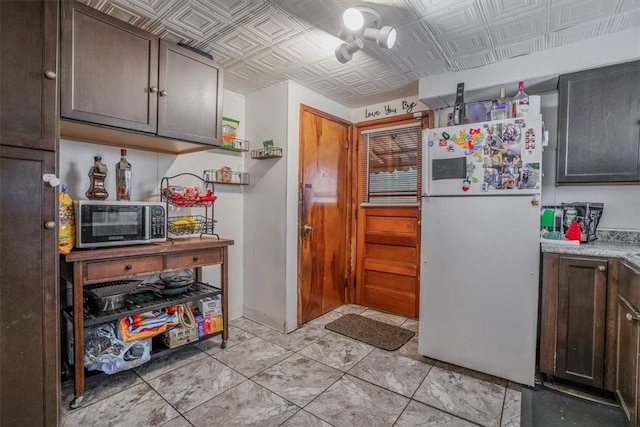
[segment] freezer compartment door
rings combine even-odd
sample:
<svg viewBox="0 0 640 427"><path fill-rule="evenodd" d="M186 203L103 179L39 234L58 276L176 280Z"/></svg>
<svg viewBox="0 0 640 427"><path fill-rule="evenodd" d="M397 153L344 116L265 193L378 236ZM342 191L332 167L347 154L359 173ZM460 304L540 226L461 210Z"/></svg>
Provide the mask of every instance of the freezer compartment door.
<svg viewBox="0 0 640 427"><path fill-rule="evenodd" d="M530 117L510 119L425 130L423 135L424 147L423 182L428 196L451 195L459 196L472 195L498 195L531 194L539 192L541 183L542 127L542 119L540 115Z"/></svg>

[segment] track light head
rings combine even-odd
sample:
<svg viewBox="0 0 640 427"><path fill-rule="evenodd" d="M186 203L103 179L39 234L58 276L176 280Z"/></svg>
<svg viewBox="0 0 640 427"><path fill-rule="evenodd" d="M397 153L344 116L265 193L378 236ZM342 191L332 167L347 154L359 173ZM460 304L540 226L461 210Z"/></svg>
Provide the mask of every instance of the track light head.
<svg viewBox="0 0 640 427"><path fill-rule="evenodd" d="M390 26L385 26L380 29L368 28L365 29L363 35L365 40L374 41L378 44L379 47L390 49L394 46L396 39L397 32L395 28Z"/></svg>
<svg viewBox="0 0 640 427"><path fill-rule="evenodd" d="M337 59L340 63L344 64L351 60L353 56L353 54L364 47L364 43L362 39L356 39L348 43L343 43L336 47L335 51L335 55Z"/></svg>

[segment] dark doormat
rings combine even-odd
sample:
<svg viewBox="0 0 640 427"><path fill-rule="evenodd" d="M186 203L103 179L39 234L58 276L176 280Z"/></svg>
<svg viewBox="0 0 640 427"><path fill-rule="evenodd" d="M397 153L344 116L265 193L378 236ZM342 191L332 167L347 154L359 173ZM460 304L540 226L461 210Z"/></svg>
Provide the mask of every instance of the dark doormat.
<svg viewBox="0 0 640 427"><path fill-rule="evenodd" d="M355 314L347 314L336 320L325 325L325 328L332 331L360 341L379 348L390 351L396 350L404 345L410 339L416 334L413 331Z"/></svg>

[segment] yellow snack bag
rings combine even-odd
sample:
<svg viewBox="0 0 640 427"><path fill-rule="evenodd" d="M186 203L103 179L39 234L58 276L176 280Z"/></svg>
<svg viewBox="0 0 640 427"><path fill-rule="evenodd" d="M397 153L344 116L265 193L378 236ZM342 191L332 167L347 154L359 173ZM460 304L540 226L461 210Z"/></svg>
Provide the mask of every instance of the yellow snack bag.
<svg viewBox="0 0 640 427"><path fill-rule="evenodd" d="M75 220L72 200L67 191L67 185L62 185L61 191L59 194L59 252L62 254L68 254L73 249L75 241Z"/></svg>

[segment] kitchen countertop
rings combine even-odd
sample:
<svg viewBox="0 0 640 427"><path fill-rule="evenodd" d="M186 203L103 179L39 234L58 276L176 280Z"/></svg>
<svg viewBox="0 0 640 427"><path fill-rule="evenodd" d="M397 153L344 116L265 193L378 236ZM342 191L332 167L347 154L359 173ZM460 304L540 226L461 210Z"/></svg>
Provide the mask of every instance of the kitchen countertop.
<svg viewBox="0 0 640 427"><path fill-rule="evenodd" d="M634 243L615 241L595 240L595 241L578 245L555 244L546 242L540 244L542 253L553 253L574 255L595 256L611 258L619 258L636 268L640 270L640 244Z"/></svg>

